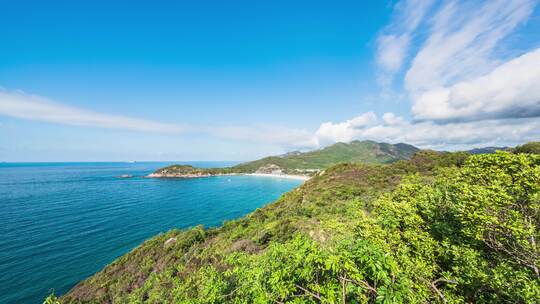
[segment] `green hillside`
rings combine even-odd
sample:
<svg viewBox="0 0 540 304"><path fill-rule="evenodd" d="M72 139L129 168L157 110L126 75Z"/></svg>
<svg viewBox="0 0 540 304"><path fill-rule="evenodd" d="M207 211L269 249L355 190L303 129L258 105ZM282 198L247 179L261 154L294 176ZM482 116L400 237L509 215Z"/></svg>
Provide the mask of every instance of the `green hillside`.
<svg viewBox="0 0 540 304"><path fill-rule="evenodd" d="M66 303L536 303L540 297L540 256L537 241L540 236L540 156L532 154L514 154L507 152L471 156L466 153L440 153L422 150L410 160L384 165L359 164L341 164L329 168L274 202L242 218L225 223L222 227L205 230L201 226L181 231L175 230L156 236L117 260L100 272L79 284L58 300L51 296L48 301Z"/></svg>
<svg viewBox="0 0 540 304"><path fill-rule="evenodd" d="M323 169L339 163L354 162L359 162L369 164L384 164L394 162L400 160L410 159L415 152L419 151L419 149L411 145L400 143L396 144L380 143L369 141L353 141L349 143L337 143L322 149L304 153L298 152L294 152L279 156L273 156L264 158L254 161L244 163L228 168L214 168L208 169L192 168L188 168L184 165L175 165L159 169L156 173L181 174L192 174L190 173L202 174L205 172L209 174L232 173L250 173L254 172L260 168L270 165L277 165L285 172L290 173L294 173L299 171Z"/></svg>
<svg viewBox="0 0 540 304"><path fill-rule="evenodd" d="M335 164L347 162L360 162L369 164L382 163L390 163L399 160L408 159L420 149L413 146L405 144L398 144L394 145L385 143L378 143L371 141L353 141L349 143L338 143L322 149L304 153L289 153L283 156L273 156L235 166L233 169L244 171L253 171L262 166L269 164L275 164L285 169L323 169Z"/></svg>

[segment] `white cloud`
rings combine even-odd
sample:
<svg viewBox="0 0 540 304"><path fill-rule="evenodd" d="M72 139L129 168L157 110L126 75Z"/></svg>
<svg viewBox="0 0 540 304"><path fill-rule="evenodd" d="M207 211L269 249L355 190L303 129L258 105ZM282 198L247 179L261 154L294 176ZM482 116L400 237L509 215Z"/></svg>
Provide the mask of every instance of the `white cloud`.
<svg viewBox="0 0 540 304"><path fill-rule="evenodd" d="M407 1L401 1L396 4L394 8L395 11L392 22L384 29L377 39L377 49L376 60L380 70L377 77L380 84L384 86L390 86L394 77L395 73L399 71L403 64L408 53L414 31L417 28L433 2L432 0L411 0Z"/></svg>
<svg viewBox="0 0 540 304"><path fill-rule="evenodd" d="M312 133L305 130L294 129L277 126L237 126L213 127L181 124L165 123L149 120L97 112L62 104L37 95L33 95L21 92L10 92L0 89L0 115L29 120L46 122L72 126L91 127L172 134L173 136L185 134L197 134L230 140L277 146L280 150L297 149L310 149L318 147L318 140Z"/></svg>
<svg viewBox="0 0 540 304"><path fill-rule="evenodd" d="M22 92L14 92L0 91L0 114L13 117L31 120L78 126L84 126L106 128L167 133L178 133L186 131L186 127L142 119L128 117L124 116L101 113L73 107L54 102L40 96L27 94Z"/></svg>
<svg viewBox="0 0 540 304"><path fill-rule="evenodd" d="M357 129L348 123L323 123L316 134L322 142L345 142L357 139L368 139L378 141L395 143L404 142L424 148L435 148L454 149L458 147L469 148L475 146L483 146L499 144L513 145L532 140L538 139L540 127L540 119L533 118L525 119L486 120L482 121L462 122L439 124L429 121L418 123L412 123L392 113L384 113L382 124L369 124ZM368 115L373 116L372 111L360 116ZM370 121L375 122L375 117Z"/></svg>
<svg viewBox="0 0 540 304"><path fill-rule="evenodd" d="M540 116L540 48L500 65L488 74L472 79L459 82L451 86L431 89L420 95L416 98L412 110L416 118L422 120L479 120L489 118L510 118L531 117Z"/></svg>
<svg viewBox="0 0 540 304"><path fill-rule="evenodd" d="M383 70L391 74L396 72L401 66L404 60L406 53L408 47L410 42L410 37L407 35L383 35L378 38L378 53L377 62Z"/></svg>
<svg viewBox="0 0 540 304"><path fill-rule="evenodd" d="M26 119L71 125L170 133L195 133L230 140L279 146L284 149L313 148L336 142L348 142L355 139L369 139L388 142L405 142L427 148L452 148L485 145L516 144L531 140L539 140L540 133L540 48L508 56L513 51L499 52L505 39L530 17L537 0L448 1L422 0L401 0L395 6L391 23L382 30L377 39L376 61L379 69L377 77L387 98L408 96L411 106L412 122L393 113L384 113L380 122L372 111L343 122L325 122L314 132L277 126L241 126L211 127L173 124L90 111L60 104L35 95L0 91L0 114ZM393 79L404 71L404 87L394 92Z"/></svg>
<svg viewBox="0 0 540 304"><path fill-rule="evenodd" d="M471 120L495 118L510 118L536 116L540 114L538 102L540 101L539 90L535 84L540 78L539 63L540 59L538 50L534 50L514 59L499 58L496 51L501 41L514 31L517 26L526 21L532 12L536 1L528 0L495 0L482 2L449 2L440 9L431 21L431 28L428 36L413 60L405 78L405 88L408 92L413 104L412 111L415 119L444 121Z"/></svg>
<svg viewBox="0 0 540 304"><path fill-rule="evenodd" d="M384 124L392 126L400 125L406 122L404 119L404 118L397 116L393 113L389 112L383 114L383 120Z"/></svg>
<svg viewBox="0 0 540 304"><path fill-rule="evenodd" d="M493 52L498 43L529 17L533 9L535 1L529 0L493 0L480 2L449 2L439 10L431 20L431 28L428 36L413 60L405 78L405 87L413 96L438 87L445 86L485 74L501 63Z"/></svg>
<svg viewBox="0 0 540 304"><path fill-rule="evenodd" d="M345 134L347 139L369 139L393 142L406 142L424 147L452 148L502 143L515 144L530 140L538 140L540 134L540 48L518 53L514 52L512 46L505 45L505 39L530 17L538 0L447 1L427 2L412 0L402 0L395 6L393 19L378 38L377 61L380 70L378 77L383 93L394 90L404 92L410 100L413 121L408 121L391 113L384 113L381 123L359 130L346 127L346 123L322 124L328 134ZM401 70L405 71L403 89L388 88L396 74ZM413 37L418 50L414 53ZM432 17L426 19L429 12Z"/></svg>
<svg viewBox="0 0 540 304"><path fill-rule="evenodd" d="M376 121L376 115L372 112L368 112L363 114L352 119L348 120L344 122L335 124L331 122L327 122L323 123L315 133L318 143L324 145L328 143L339 142L348 142L356 138L360 130L372 124Z"/></svg>

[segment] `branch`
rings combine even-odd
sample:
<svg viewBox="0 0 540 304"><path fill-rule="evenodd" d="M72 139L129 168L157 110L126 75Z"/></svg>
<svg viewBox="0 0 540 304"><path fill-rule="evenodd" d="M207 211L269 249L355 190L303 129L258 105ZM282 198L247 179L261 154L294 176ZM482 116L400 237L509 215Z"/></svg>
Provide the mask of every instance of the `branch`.
<svg viewBox="0 0 540 304"><path fill-rule="evenodd" d="M346 304L346 282L345 277L342 277L341 284L342 282L342 303L345 304Z"/></svg>
<svg viewBox="0 0 540 304"><path fill-rule="evenodd" d="M439 278L432 282L432 284L436 284L435 285L441 282L443 282L451 284L458 284L458 282L456 281L443 278Z"/></svg>
<svg viewBox="0 0 540 304"><path fill-rule="evenodd" d="M447 303L447 301L442 293L436 286L437 284L442 282L447 283L456 284L459 282L451 280L449 280L444 278L440 278L430 283L431 288L435 291L442 301L443 303Z"/></svg>
<svg viewBox="0 0 540 304"><path fill-rule="evenodd" d="M441 299L444 302L442 303L447 303L447 302L444 296L436 286L434 282L430 283L431 288L434 290Z"/></svg>
<svg viewBox="0 0 540 304"><path fill-rule="evenodd" d="M295 288L296 287L301 290L314 297L320 301L322 301L321 297L318 295L308 290L297 284L295 284Z"/></svg>
<svg viewBox="0 0 540 304"><path fill-rule="evenodd" d="M351 282L355 284L363 287L369 290L372 294L376 296L377 294L377 290L368 284L367 282L363 281L358 282L358 281L352 279L344 278L346 277L341 277L341 279L346 281Z"/></svg>
<svg viewBox="0 0 540 304"><path fill-rule="evenodd" d="M229 293L221 296L221 297L226 298L231 296L239 289L240 289L241 286L240 286L236 288Z"/></svg>

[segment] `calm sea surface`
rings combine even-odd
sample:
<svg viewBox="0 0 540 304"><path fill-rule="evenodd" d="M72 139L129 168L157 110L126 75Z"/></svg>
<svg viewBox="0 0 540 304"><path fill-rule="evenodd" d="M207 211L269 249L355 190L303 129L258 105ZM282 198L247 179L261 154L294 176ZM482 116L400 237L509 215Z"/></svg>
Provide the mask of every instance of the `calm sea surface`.
<svg viewBox="0 0 540 304"><path fill-rule="evenodd" d="M169 163L140 163L0 163L0 303L41 303L44 297L54 290L56 294L65 293L76 283L98 271L119 256L129 251L146 239L172 228L183 228L201 224L208 226L220 225L223 221L240 217L276 199L282 194L299 185L302 181L276 178L245 176L230 176L177 180L149 179L142 177ZM207 167L228 166L232 163L190 162L194 166ZM118 178L123 174L131 174L134 178Z"/></svg>

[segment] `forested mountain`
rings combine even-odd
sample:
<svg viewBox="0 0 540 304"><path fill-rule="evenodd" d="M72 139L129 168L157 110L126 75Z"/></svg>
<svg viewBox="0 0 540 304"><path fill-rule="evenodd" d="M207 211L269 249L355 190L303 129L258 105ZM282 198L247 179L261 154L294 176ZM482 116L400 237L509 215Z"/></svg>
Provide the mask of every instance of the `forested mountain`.
<svg viewBox="0 0 540 304"><path fill-rule="evenodd" d="M388 163L411 158L419 149L411 145L400 143L396 144L380 143L372 141L353 141L349 143L337 143L322 149L303 153L298 152L294 153L289 153L282 156L274 156L238 165L232 168L244 171L253 171L260 167L270 164L275 164L285 169L323 169L335 164L349 162L360 162L369 164L384 163Z"/></svg>
<svg viewBox="0 0 540 304"><path fill-rule="evenodd" d="M349 143L337 143L322 149L302 153L297 151L288 153L280 156L272 156L226 168L212 168L208 169L200 168L196 168L184 165L174 165L159 169L154 173L152 177L193 177L234 173L253 173L260 169L271 166L286 173L310 173L340 163L359 162L369 164L384 164L394 162L400 160L410 159L415 152L419 151L419 149L411 145L400 143L396 144L380 143L372 141L353 141Z"/></svg>

